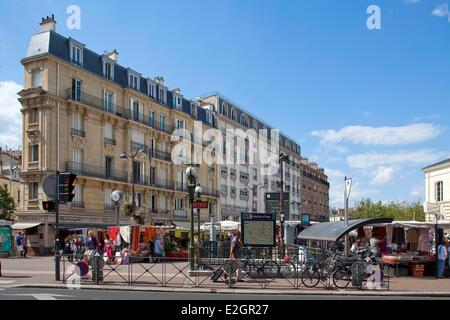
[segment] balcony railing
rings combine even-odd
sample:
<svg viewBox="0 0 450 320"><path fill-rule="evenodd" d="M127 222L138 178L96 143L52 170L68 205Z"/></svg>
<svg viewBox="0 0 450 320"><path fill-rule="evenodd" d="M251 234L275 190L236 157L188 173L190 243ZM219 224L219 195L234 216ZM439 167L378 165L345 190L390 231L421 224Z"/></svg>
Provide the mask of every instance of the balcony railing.
<svg viewBox="0 0 450 320"><path fill-rule="evenodd" d="M141 123L151 127L157 130L170 134L173 132L173 127L164 122L156 121L148 116L141 113L130 112L129 110L111 102L107 100L93 96L83 92L81 92L79 100L75 95L75 89L71 87L66 90L66 100L78 101L84 104L102 111L108 112L120 117Z"/></svg>
<svg viewBox="0 0 450 320"><path fill-rule="evenodd" d="M171 153L154 149L152 153L153 153L153 157L157 159L167 161L171 161Z"/></svg>
<svg viewBox="0 0 450 320"><path fill-rule="evenodd" d="M104 143L110 145L116 145L116 140L114 139L106 138L105 136L104 141Z"/></svg>
<svg viewBox="0 0 450 320"><path fill-rule="evenodd" d="M186 219L187 217L187 211L185 210L174 210L173 215L174 218L179 218Z"/></svg>
<svg viewBox="0 0 450 320"><path fill-rule="evenodd" d="M219 191L216 189L212 188L202 187L202 192L203 190L202 194L206 195L206 196L219 197Z"/></svg>
<svg viewBox="0 0 450 320"><path fill-rule="evenodd" d="M83 137L84 139L85 135L85 131L83 130L72 128L71 131L71 135L76 136Z"/></svg>
<svg viewBox="0 0 450 320"><path fill-rule="evenodd" d="M222 206L222 211L225 213L236 213L247 212L248 210L248 208L247 207L235 206Z"/></svg>
<svg viewBox="0 0 450 320"><path fill-rule="evenodd" d="M146 151L146 146L143 144L133 141L131 141L131 148L133 151L137 151L142 150Z"/></svg>
<svg viewBox="0 0 450 320"><path fill-rule="evenodd" d="M169 210L167 209L158 209L158 213L162 215L167 215L169 214Z"/></svg>
<svg viewBox="0 0 450 320"><path fill-rule="evenodd" d="M82 176L86 176L104 179L113 180L121 182L128 182L128 173L126 172L114 170L106 170L106 168L98 166L89 165L81 163L69 161L65 163L65 168L66 172L71 172Z"/></svg>

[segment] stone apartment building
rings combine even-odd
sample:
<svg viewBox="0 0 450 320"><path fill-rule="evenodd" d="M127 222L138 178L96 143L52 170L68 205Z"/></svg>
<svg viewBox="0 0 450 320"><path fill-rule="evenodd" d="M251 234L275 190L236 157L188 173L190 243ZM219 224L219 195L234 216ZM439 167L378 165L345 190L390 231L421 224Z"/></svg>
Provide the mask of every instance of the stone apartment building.
<svg viewBox="0 0 450 320"><path fill-rule="evenodd" d="M20 150L2 149L0 146L0 185L6 188L6 189L14 199L16 208L20 207L20 168L22 164L22 151Z"/></svg>
<svg viewBox="0 0 450 320"><path fill-rule="evenodd" d="M239 153L244 153L241 157L246 159L245 164L238 164L234 161L219 165L220 177L217 181L220 192L220 204L219 209L222 219L238 221L242 211L266 212L265 203L265 197L266 193L280 192L281 174L279 166L276 167L277 173L273 175L261 175L262 164L257 161L248 161L249 140L241 144L242 147L226 151L225 142L223 148L223 155L230 151L232 160L236 159ZM328 197L329 185L324 170L302 158L300 145L286 135L280 132L279 137L279 151L285 154L288 158L284 163L283 178L284 192L289 193L289 215L286 220L300 220L301 213L310 213L312 221L325 221L328 216L328 207L329 201ZM203 108L212 110L217 119L218 127L225 136L228 130L240 129L245 130L253 128L257 139L265 132L260 129L267 129L269 134L272 127L218 92L215 92L198 98L202 101ZM302 204L303 197L312 203ZM234 144L228 136L224 140ZM302 189L302 184L308 187ZM264 138L270 140L270 136Z"/></svg>
<svg viewBox="0 0 450 320"><path fill-rule="evenodd" d="M47 248L52 246L54 214L42 210L42 200L48 200L41 186L45 178L57 170L77 173L74 202L60 207L60 224L62 228L93 227L104 227L115 223L114 207L110 197L113 190L122 190L130 203L133 180L136 188L135 203L143 211L146 224L165 224L188 225L189 217L186 165L175 164L171 156L173 148L180 140L172 141L173 129L184 129L195 137L200 122L202 131L209 129L245 128L272 129L267 124L228 99L216 93L193 100L185 98L180 89L168 89L163 77L146 77L137 71L119 64L119 54L115 50L102 54L97 54L75 39L62 36L56 32L56 22L52 17L40 22L40 31L31 37L26 57L21 60L24 70L24 89L19 93L23 117L23 160L21 173L20 202L17 212L19 223L38 228L37 233ZM265 211L264 196L266 192L280 192L281 171L273 176L262 176L258 165L215 165L200 164L198 182L203 188L203 199L210 201L209 209L200 211L201 221L207 221L213 214L218 219L239 220L241 211ZM308 213L320 220L328 209L328 191L325 172L312 164L302 162L300 146L284 134L280 134L279 147L287 156L284 173L284 191L290 193L291 216L286 219L298 220L301 213ZM320 186L320 191L310 193L322 198L322 211L312 205L302 207L305 174L306 170L312 186ZM123 153L132 154L143 149L144 155L124 161L120 158ZM202 141L196 148L211 151L207 143ZM121 224L129 223L128 217L121 216ZM233 154L240 152L247 153L234 146Z"/></svg>
<svg viewBox="0 0 450 320"><path fill-rule="evenodd" d="M43 179L57 170L77 173L74 202L60 206L60 227L106 226L114 224L115 216L113 204L110 197L113 190L122 190L130 203L133 179L136 187L136 205L144 210L146 224L156 224L174 222L178 225L187 224L189 203L185 165L175 165L171 158L172 146L171 135L174 129L185 129L192 133L195 121L199 120L206 129L215 125L206 119L207 112L194 101L184 98L180 89L169 90L162 77L149 78L132 69L119 65L117 51L104 54L96 54L79 41L56 34L56 22L51 17L42 20L40 32L31 37L26 57L22 61L25 76L24 89L19 93L23 116L23 160L21 200L17 214L19 222L43 224L42 234L48 247L51 236L49 225L54 224L54 214L42 210L41 202L47 199L42 187ZM198 182L203 187L203 199L210 201L210 209L201 211L201 221L208 221L209 215L217 211L218 193L215 188L217 171L214 166L200 165ZM120 157L126 151L130 156L138 150L143 150L145 154L124 162ZM121 217L121 223L129 223L128 217Z"/></svg>
<svg viewBox="0 0 450 320"><path fill-rule="evenodd" d="M318 164L309 162L307 158L302 158L301 162L302 192L301 212L310 214L311 218L311 221L324 222L329 220L329 192L330 184L323 168L319 168Z"/></svg>

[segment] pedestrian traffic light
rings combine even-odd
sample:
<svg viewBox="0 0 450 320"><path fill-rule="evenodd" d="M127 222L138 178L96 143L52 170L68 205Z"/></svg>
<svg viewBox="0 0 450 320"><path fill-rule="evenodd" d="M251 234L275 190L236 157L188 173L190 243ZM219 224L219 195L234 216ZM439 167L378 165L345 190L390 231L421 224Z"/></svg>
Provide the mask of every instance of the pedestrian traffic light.
<svg viewBox="0 0 450 320"><path fill-rule="evenodd" d="M54 212L55 210L55 205L54 201L42 201L42 206L43 210L45 210L50 212Z"/></svg>
<svg viewBox="0 0 450 320"><path fill-rule="evenodd" d="M60 173L59 176L58 189L59 187L59 200L63 203L72 202L73 199L75 195L73 193L74 189L74 185L73 184L77 176L78 175L76 175L72 173Z"/></svg>

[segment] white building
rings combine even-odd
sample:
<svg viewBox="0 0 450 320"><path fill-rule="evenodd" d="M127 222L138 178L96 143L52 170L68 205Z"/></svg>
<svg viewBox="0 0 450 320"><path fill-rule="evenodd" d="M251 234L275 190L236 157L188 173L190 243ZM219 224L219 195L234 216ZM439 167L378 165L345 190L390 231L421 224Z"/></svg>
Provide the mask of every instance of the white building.
<svg viewBox="0 0 450 320"><path fill-rule="evenodd" d="M435 214L438 213L442 215L438 219L450 221L450 159L445 160L426 167L422 170L425 174L425 200L424 207L426 218L426 220L431 222L435 220Z"/></svg>
<svg viewBox="0 0 450 320"><path fill-rule="evenodd" d="M258 135L260 129L274 129L267 124L219 93L215 93L201 97L202 107L212 113L211 116L217 120L218 127L226 137L222 150L225 157L232 160L245 159L245 164L238 164L238 161L228 161L222 165L218 165L219 171L218 188L220 192L220 200L219 219L226 220L240 221L241 212L266 212L265 203L265 193L270 192L280 192L281 173L273 175L261 175L262 165L257 162L247 161L251 156L249 150L251 141L247 140L240 142L236 141L226 133L230 130L243 129L241 130L254 129ZM292 139L280 132L279 137L279 151L288 156L288 160L284 162L284 191L289 193L290 214L287 218L293 220L300 220L301 194L301 150L299 145ZM231 150L227 150L226 143L231 146ZM253 144L254 150L257 142ZM266 137L269 141L271 137Z"/></svg>

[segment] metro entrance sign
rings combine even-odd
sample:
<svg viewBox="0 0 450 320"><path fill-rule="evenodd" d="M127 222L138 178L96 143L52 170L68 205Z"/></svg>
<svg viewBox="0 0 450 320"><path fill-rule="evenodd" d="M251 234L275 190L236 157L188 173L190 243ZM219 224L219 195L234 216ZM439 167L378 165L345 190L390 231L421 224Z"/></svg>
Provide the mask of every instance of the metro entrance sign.
<svg viewBox="0 0 450 320"><path fill-rule="evenodd" d="M208 207L208 201L194 201L193 204L193 208L196 209L207 209Z"/></svg>

